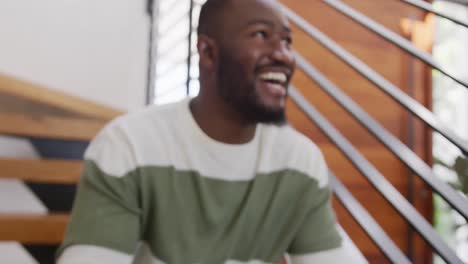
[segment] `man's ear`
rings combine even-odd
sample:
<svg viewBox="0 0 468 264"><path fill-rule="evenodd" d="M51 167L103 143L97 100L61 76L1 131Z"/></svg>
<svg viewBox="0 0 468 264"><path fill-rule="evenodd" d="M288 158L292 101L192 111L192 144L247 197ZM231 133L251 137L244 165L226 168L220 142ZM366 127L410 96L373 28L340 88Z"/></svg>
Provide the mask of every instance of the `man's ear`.
<svg viewBox="0 0 468 264"><path fill-rule="evenodd" d="M212 70L216 67L218 59L218 48L216 42L211 38L205 35L199 35L198 40L197 47L200 59L200 66L208 70Z"/></svg>

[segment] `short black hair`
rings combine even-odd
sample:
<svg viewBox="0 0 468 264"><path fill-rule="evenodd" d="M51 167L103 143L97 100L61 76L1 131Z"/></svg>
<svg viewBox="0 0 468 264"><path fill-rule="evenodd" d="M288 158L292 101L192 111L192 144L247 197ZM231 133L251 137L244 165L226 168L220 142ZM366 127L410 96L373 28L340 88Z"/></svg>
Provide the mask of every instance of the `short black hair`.
<svg viewBox="0 0 468 264"><path fill-rule="evenodd" d="M210 37L214 37L216 28L219 24L219 20L221 16L220 16L223 10L228 4L232 0L207 0L203 5L200 12L197 33L199 35L206 35Z"/></svg>

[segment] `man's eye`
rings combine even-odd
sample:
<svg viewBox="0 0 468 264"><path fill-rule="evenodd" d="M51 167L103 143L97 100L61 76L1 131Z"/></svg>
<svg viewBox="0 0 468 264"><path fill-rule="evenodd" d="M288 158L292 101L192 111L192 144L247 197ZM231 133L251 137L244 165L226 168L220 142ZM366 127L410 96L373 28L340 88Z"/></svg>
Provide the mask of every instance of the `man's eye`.
<svg viewBox="0 0 468 264"><path fill-rule="evenodd" d="M283 40L288 46L292 44L292 38L290 37L286 37L284 38L283 39Z"/></svg>
<svg viewBox="0 0 468 264"><path fill-rule="evenodd" d="M253 36L256 37L263 38L261 39L266 39L268 36L267 32L265 31L258 31L254 32Z"/></svg>

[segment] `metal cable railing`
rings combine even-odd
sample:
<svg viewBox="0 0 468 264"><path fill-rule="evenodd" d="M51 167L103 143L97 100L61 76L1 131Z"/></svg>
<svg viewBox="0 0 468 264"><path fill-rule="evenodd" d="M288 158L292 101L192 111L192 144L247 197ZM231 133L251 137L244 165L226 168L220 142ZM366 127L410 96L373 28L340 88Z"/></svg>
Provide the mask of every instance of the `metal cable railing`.
<svg viewBox="0 0 468 264"><path fill-rule="evenodd" d="M410 224L424 239L443 259L449 263L455 263L464 264L435 231L432 227L417 211L395 188L359 151L321 114L316 108L309 103L295 87L290 87L289 92L290 97L299 107L319 128L340 150L365 177L385 198Z"/></svg>
<svg viewBox="0 0 468 264"><path fill-rule="evenodd" d="M347 189L341 181L329 170L329 176L330 184L336 196L341 203L364 230L366 233L375 243L388 259L394 263L402 264L411 263L408 259L394 243L380 226L359 202Z"/></svg>
<svg viewBox="0 0 468 264"><path fill-rule="evenodd" d="M346 156L387 200L413 227L442 258L449 263L463 263L456 255L444 242L425 220L393 187L336 129L293 87L290 92L291 98L322 131ZM324 90L385 145L414 172L420 176L434 191L446 199L464 218L468 220L468 200L442 181L436 178L431 169L412 151L388 132L316 69L297 53L298 66ZM402 105L410 110L419 108L432 115L428 110L404 94L400 90L345 50L292 11L285 7L288 17L298 26L332 52L351 66L365 77L394 97ZM340 2L333 0L323 0L344 14L359 20L360 24L374 31L386 39L391 41L411 54L421 59L413 46L403 47L410 42L405 41L401 43L395 39L403 40L400 36L394 39L390 37L394 33L374 23L367 23L371 20L356 12ZM454 136L451 141L466 155L466 143L456 136L450 131L444 128L444 136L448 138ZM417 112L411 111L424 121ZM435 117L431 116L432 121L436 121ZM441 126L439 120L437 126ZM428 65L434 66L433 62Z"/></svg>
<svg viewBox="0 0 468 264"><path fill-rule="evenodd" d="M411 5L419 8L427 12L432 13L438 16L449 20L457 24L468 28L468 23L459 19L446 14L444 14L434 9L431 4L428 3L422 0L399 0L401 1Z"/></svg>
<svg viewBox="0 0 468 264"><path fill-rule="evenodd" d="M299 54L296 54L297 62L298 66L326 92L342 107L346 110L381 142L390 150L415 173L423 179L432 189L438 193L456 210L468 221L468 200L446 183L437 178L430 167L410 149L394 136L390 133L357 104L337 87L321 73Z"/></svg>
<svg viewBox="0 0 468 264"><path fill-rule="evenodd" d="M415 100L403 92L397 87L363 62L354 56L309 23L287 7L283 5L283 9L286 15L298 26L305 32L323 46L349 65L355 70L389 95L401 105L411 112L429 126L446 138L461 150L466 156L468 153L468 143L450 130L431 112Z"/></svg>
<svg viewBox="0 0 468 264"><path fill-rule="evenodd" d="M443 69L439 64L435 62L431 55L421 50L416 47L410 42L404 38L397 34L371 19L352 8L339 0L322 0L336 10L362 25L362 26L394 44L408 53L424 62L428 65L442 73L448 77L468 89L468 83L461 79L456 77L452 74L448 73L447 70Z"/></svg>

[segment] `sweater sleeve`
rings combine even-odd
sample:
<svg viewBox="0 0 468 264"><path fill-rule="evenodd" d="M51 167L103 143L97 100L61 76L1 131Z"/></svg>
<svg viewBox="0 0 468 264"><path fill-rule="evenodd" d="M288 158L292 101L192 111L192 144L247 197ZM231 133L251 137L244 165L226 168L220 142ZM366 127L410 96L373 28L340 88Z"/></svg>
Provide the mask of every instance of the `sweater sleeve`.
<svg viewBox="0 0 468 264"><path fill-rule="evenodd" d="M320 150L314 145L309 145L306 152L303 156L306 160L307 175L317 180L317 187L309 191L315 193L303 208L307 210L307 214L295 235L288 251L292 264L331 263L350 263L354 264L367 262L365 260L346 234L337 223L334 211L331 203L332 191L328 183L328 167Z"/></svg>
<svg viewBox="0 0 468 264"><path fill-rule="evenodd" d="M336 226L338 231L342 237L343 241L340 247L332 249L325 250L312 253L293 255L289 256L289 264L301 264L324 263L337 263L360 264L367 264L368 262L359 250L354 244L345 232L340 226Z"/></svg>
<svg viewBox="0 0 468 264"><path fill-rule="evenodd" d="M137 169L132 152L131 145L122 130L114 125L105 128L91 143L85 154L84 167L64 241L57 253L60 264L84 263L129 263L141 236L140 217L141 211L138 199Z"/></svg>

